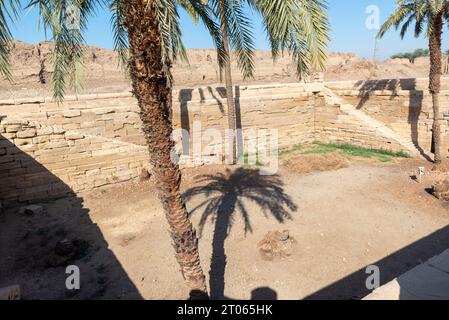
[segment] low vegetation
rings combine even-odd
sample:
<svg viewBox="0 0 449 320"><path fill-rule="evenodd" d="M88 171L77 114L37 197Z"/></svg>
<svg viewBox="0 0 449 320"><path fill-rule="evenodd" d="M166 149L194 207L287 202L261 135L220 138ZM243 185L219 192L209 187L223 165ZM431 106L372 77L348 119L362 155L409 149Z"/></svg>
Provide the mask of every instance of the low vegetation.
<svg viewBox="0 0 449 320"><path fill-rule="evenodd" d="M420 48L421 49L416 49L416 50L412 52L398 53L392 56L391 55L391 59L408 59L410 63L414 63L416 58L423 57L429 57L430 54L428 49L424 49Z"/></svg>
<svg viewBox="0 0 449 320"><path fill-rule="evenodd" d="M384 149L365 148L348 144L338 144L332 143L328 144L319 142L315 142L311 144L297 145L290 148L280 150L279 154L282 159L289 155L310 154L324 154L337 153L343 155L349 159L354 157L374 159L383 162L388 162L396 158L407 158L410 156L406 153L401 151L397 152Z"/></svg>

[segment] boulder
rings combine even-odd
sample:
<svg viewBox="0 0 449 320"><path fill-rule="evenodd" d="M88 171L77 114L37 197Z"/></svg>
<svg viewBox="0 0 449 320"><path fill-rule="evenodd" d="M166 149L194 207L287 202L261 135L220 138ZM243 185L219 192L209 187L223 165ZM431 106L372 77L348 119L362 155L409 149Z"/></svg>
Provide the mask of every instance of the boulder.
<svg viewBox="0 0 449 320"><path fill-rule="evenodd" d="M268 232L262 240L258 244L259 251L261 255L262 259L270 261L287 257L292 255L293 251L296 246L297 242L294 238L290 236L290 232L288 230L280 231Z"/></svg>
<svg viewBox="0 0 449 320"><path fill-rule="evenodd" d="M436 183L432 186L432 194L437 198L441 200L448 201L449 201L449 179L445 179Z"/></svg>

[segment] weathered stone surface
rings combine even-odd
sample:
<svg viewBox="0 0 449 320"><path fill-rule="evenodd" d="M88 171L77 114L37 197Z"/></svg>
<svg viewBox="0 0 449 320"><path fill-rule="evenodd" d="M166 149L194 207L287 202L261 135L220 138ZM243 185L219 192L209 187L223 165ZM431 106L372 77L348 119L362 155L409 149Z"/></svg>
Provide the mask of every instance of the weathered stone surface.
<svg viewBox="0 0 449 320"><path fill-rule="evenodd" d="M16 134L18 138L32 138L36 136L36 129L31 128L21 131L17 132Z"/></svg>
<svg viewBox="0 0 449 320"><path fill-rule="evenodd" d="M433 185L432 190L432 194L437 198L441 200L449 201L449 179L445 179Z"/></svg>
<svg viewBox="0 0 449 320"><path fill-rule="evenodd" d="M67 110L63 112L63 116L66 118L73 118L81 116L81 111L79 110Z"/></svg>
<svg viewBox="0 0 449 320"><path fill-rule="evenodd" d="M297 244L296 240L291 236L288 230L280 231L268 232L262 240L258 244L259 251L261 256L264 260L272 261L273 260L287 257L293 254L293 252Z"/></svg>
<svg viewBox="0 0 449 320"><path fill-rule="evenodd" d="M85 136L83 134L76 132L66 132L65 137L67 138L65 139L72 140L76 140L83 139Z"/></svg>
<svg viewBox="0 0 449 320"><path fill-rule="evenodd" d="M20 125L8 125L10 126L6 126L5 131L5 132L10 133L15 133L21 130L22 128L22 126Z"/></svg>
<svg viewBox="0 0 449 320"><path fill-rule="evenodd" d="M65 240L58 241L55 247L55 254L61 256L68 256L74 253L75 248L72 242L73 241L71 241L67 239L63 239Z"/></svg>
<svg viewBox="0 0 449 320"><path fill-rule="evenodd" d="M147 167L148 153L142 133L137 104L126 90L122 93L95 94L69 98L62 106L49 99L33 98L23 102L20 106L3 101L0 105L6 117L1 120L0 133L0 165L3 171L15 179L7 183L2 183L6 189L0 189L0 199L6 198L16 200L39 201L39 196L46 197L52 191L43 178L29 178L40 170L47 170L47 177L53 174L65 181L67 189L88 190L100 186L139 177L143 169ZM376 84L372 92L359 91L356 82L324 84L347 102L332 101L323 90L323 83L303 84L299 83L240 86L238 91L244 135L252 129L277 129L279 138L278 143L280 148L299 143L319 140L326 142L348 143L377 148L403 150L405 146L385 133L385 128L394 131L403 143L410 142L412 133L416 131L420 146L426 150L430 150L432 121L432 104L429 96L415 90L402 92L384 90L380 84ZM222 88L194 88L174 91L173 123L176 128L189 128L193 135L194 121L200 121L203 132L207 129L217 129L223 134L227 124L226 113L218 105L226 103ZM211 157L199 158L190 156L180 158L180 166L198 166L209 162ZM446 120L442 121L443 149L446 155L449 148L449 126ZM442 94L442 113L448 114L449 92ZM32 166L35 160L44 166ZM205 141L201 148L210 147ZM348 113L348 108L357 111ZM253 137L247 141L255 141Z"/></svg>
<svg viewBox="0 0 449 320"><path fill-rule="evenodd" d="M20 215L21 214L30 215L36 215L40 214L44 212L44 207L40 205L28 205L30 206L22 207L19 210Z"/></svg>

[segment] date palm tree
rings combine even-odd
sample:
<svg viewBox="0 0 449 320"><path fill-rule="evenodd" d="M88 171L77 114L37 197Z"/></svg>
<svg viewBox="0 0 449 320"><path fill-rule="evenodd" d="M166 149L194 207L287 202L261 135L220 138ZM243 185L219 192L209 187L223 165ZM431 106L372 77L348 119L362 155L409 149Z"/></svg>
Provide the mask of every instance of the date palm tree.
<svg viewBox="0 0 449 320"><path fill-rule="evenodd" d="M200 262L197 235L190 221L180 190L181 173L178 164L170 159L174 143L171 138L172 130L172 86L171 65L178 57L186 59L187 55L181 39L182 33L178 14L180 6L202 21L211 35L217 48L218 61L222 66L228 57L224 49L222 33L213 11L204 0L31 0L28 6L39 8L39 16L45 30L50 30L56 46L53 51L54 71L52 76L54 99L62 101L67 88L72 85L77 91L81 89L81 71L85 47L83 34L87 27L88 20L97 10L109 8L113 13L112 20L115 48L118 52L130 76L133 93L138 103L143 130L149 150L154 179L158 187L158 194L168 221L176 257L189 290L191 298L207 298L206 282ZM310 67L317 63L324 63L324 47L327 41L327 20L323 12L312 10L307 18L299 13L311 8L311 3L316 4L315 10L319 10L318 0L251 0L251 4L256 4L263 16L274 56L282 50L289 50L297 63L298 72L302 74L307 73ZM14 5L20 1L9 0L9 6L5 6L5 1L0 0L0 72L4 75L9 75L8 63L7 59L11 37L5 15L16 12ZM238 24L229 24L226 29L231 43L238 43L236 30L242 26Z"/></svg>
<svg viewBox="0 0 449 320"><path fill-rule="evenodd" d="M262 17L272 49L273 57L277 57L280 48L289 50L297 64L297 71L300 76L308 75L312 69L320 70L324 68L324 63L326 59L326 50L328 42L329 24L326 12L326 1L320 0L307 1L303 0L209 0L208 3L213 10L219 22L222 36L225 59L220 67L224 71L227 102L228 127L230 134L229 139L229 160L231 164L237 163L236 150L236 138L235 133L237 128L236 117L237 113L234 94L231 67L231 49L235 52L237 63L245 79L252 78L254 74L254 58L255 48L250 20L245 15L245 5L259 13Z"/></svg>
<svg viewBox="0 0 449 320"><path fill-rule="evenodd" d="M9 24L13 19L17 17L18 10L20 9L20 4L19 0L7 0L9 1L0 0L0 75L10 80L11 78L11 74L9 68L9 59L8 55L9 53L12 36L10 31Z"/></svg>
<svg viewBox="0 0 449 320"><path fill-rule="evenodd" d="M442 64L442 52L441 48L443 25L448 22L449 14L449 1L445 0L397 0L397 8L382 26L378 34L379 38L383 37L386 32L394 26L396 29L400 29L400 36L403 38L411 25L414 23L414 33L416 37L421 35L425 30L428 40L430 55L429 90L432 97L434 118L433 123L434 159L435 167L438 168L442 164L441 149L440 109L439 95L441 86Z"/></svg>

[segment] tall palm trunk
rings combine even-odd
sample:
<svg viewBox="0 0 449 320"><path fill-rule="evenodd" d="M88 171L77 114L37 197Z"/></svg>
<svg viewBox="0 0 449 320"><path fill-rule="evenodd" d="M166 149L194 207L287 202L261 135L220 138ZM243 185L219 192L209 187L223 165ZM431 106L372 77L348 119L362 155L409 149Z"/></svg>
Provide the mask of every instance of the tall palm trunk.
<svg viewBox="0 0 449 320"><path fill-rule="evenodd" d="M225 5L224 0L219 0L219 4L221 12L221 29L223 41L223 45L225 53L227 58L224 63L225 81L227 100L228 126L229 132L230 132L228 137L229 141L230 153L231 158L227 160L232 164L236 164L237 161L236 156L236 110L234 97L232 77L231 68L231 58L229 44L228 31L226 25L225 9Z"/></svg>
<svg viewBox="0 0 449 320"><path fill-rule="evenodd" d="M207 298L205 278L200 263L197 238L196 233L188 217L187 211L180 192L181 173L177 164L172 161L170 155L174 143L171 138L172 128L172 87L168 83L168 75L164 72L161 45L161 38L151 1L145 0L128 0L123 2L123 10L128 36L130 51L129 66L133 89L133 93L136 97L139 105L143 131L149 148L151 162L154 177L158 187L158 195L162 203L168 222L176 253L176 257L187 285L192 299Z"/></svg>
<svg viewBox="0 0 449 320"><path fill-rule="evenodd" d="M428 21L433 24L433 29L429 37L430 64L429 83L429 90L432 96L434 118L433 123L434 156L434 161L437 166L442 163L441 152L441 143L440 114L440 107L439 96L441 84L442 64L441 41L443 22L442 14L437 14L432 21Z"/></svg>

